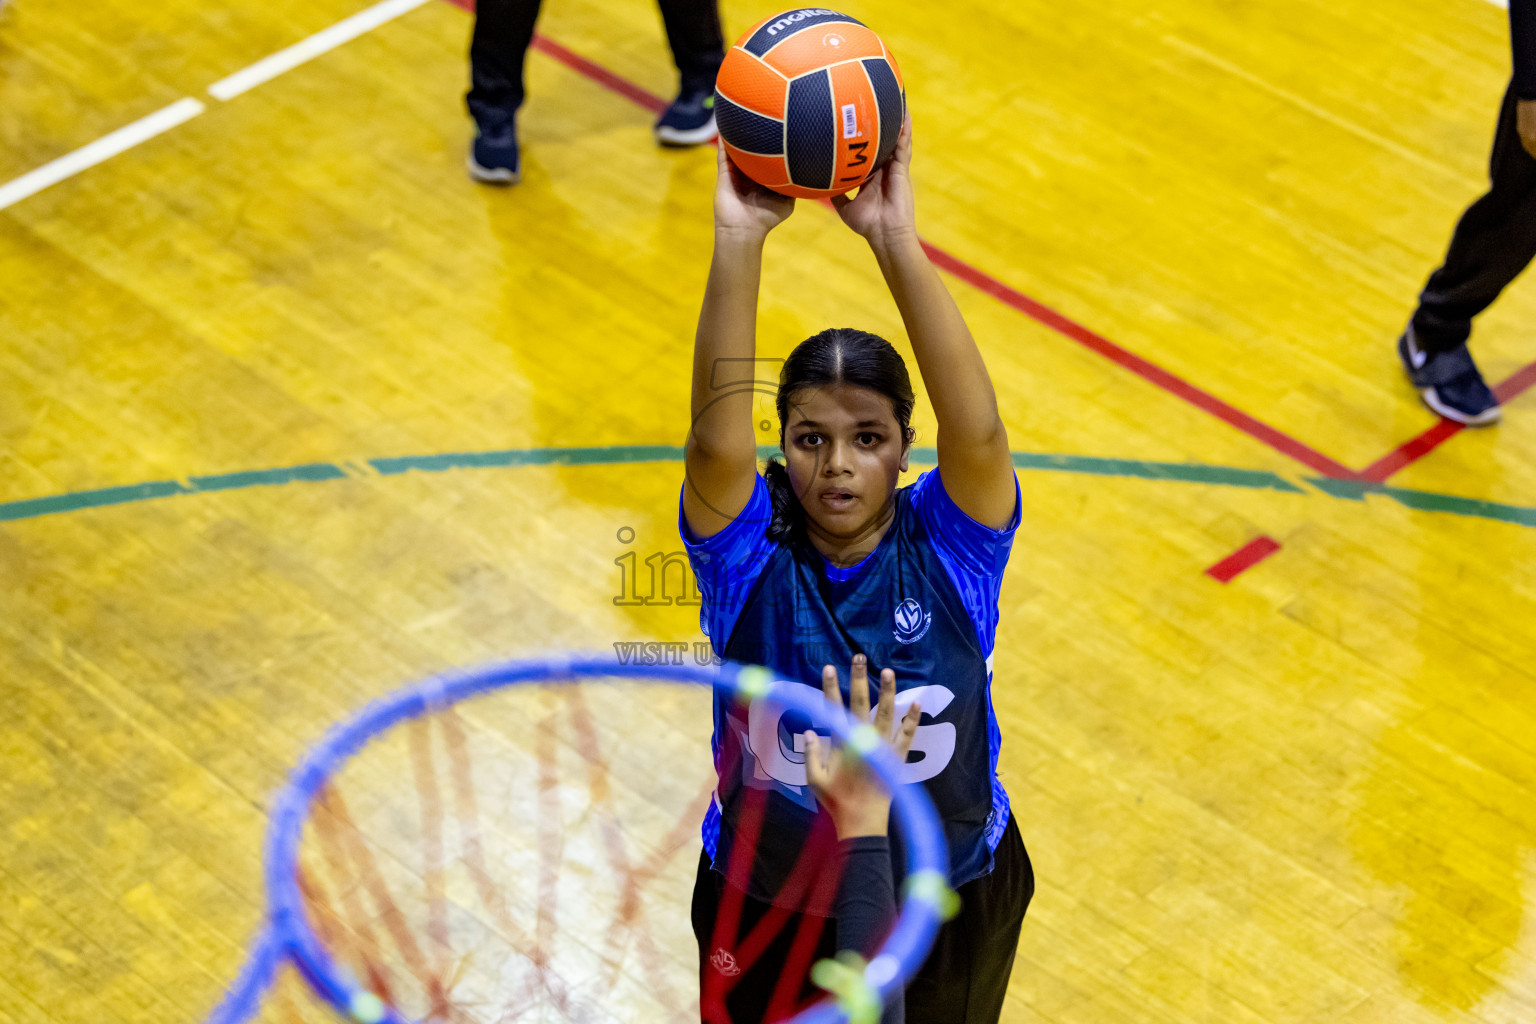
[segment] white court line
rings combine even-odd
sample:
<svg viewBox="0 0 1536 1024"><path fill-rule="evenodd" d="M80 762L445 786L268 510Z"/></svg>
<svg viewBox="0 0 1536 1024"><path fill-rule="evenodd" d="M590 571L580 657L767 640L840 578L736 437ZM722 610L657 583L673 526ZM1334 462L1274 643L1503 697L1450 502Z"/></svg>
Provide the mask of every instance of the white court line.
<svg viewBox="0 0 1536 1024"><path fill-rule="evenodd" d="M185 98L9 182L0 185L0 211L12 205L185 122L205 111L204 104L193 98ZM224 102L289 70L370 31L407 12L425 4L428 0L386 0L269 56L209 86L208 92Z"/></svg>
<svg viewBox="0 0 1536 1024"><path fill-rule="evenodd" d="M424 4L428 0L385 0L380 3L340 22L296 44L273 54L211 85L207 91L219 100L226 101L291 69L368 32L393 19Z"/></svg>
<svg viewBox="0 0 1536 1024"><path fill-rule="evenodd" d="M0 186L0 210L5 208L84 170L182 124L205 111L204 103L192 98L185 98Z"/></svg>
<svg viewBox="0 0 1536 1024"><path fill-rule="evenodd" d="M183 123L207 109L196 99L186 98L0 186L0 210ZM211 85L207 91L219 100L228 100L428 2L425 0L386 0L243 69ZM1486 0L1497 7L1507 7L1507 0Z"/></svg>

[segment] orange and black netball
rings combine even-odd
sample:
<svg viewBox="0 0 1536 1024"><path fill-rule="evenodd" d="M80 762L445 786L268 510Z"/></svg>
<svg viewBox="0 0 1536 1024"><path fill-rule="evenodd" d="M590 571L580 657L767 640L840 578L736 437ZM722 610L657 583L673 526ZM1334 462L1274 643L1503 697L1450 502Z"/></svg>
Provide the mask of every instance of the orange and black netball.
<svg viewBox="0 0 1536 1024"><path fill-rule="evenodd" d="M773 15L749 29L728 52L716 79L716 115L721 140L731 160L751 179L775 191L798 198L825 198L845 193L863 184L892 155L905 115L905 96L899 67L880 37L857 19L825 8L799 8Z"/></svg>

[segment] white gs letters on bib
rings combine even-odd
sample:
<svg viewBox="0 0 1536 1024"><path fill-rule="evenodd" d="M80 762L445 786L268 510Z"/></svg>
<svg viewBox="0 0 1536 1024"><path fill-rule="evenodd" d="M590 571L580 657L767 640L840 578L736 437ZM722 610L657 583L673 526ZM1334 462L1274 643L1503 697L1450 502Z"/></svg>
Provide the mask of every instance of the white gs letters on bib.
<svg viewBox="0 0 1536 1024"><path fill-rule="evenodd" d="M783 706L766 700L754 700L749 704L747 746L754 760L755 774L760 778L769 778L798 792L807 784L804 760L804 738L798 733L791 738L793 758L780 739L780 722L787 709ZM956 729L950 722L917 726L911 747L912 752L922 752L922 760L903 765L901 778L904 783L922 782L937 776L949 765L955 751ZM929 684L897 692L895 714L898 722L914 701L920 703L924 715L937 716L954 700L954 693L943 685ZM825 722L815 722L818 728L825 729ZM869 720L873 721L875 710L871 709Z"/></svg>
<svg viewBox="0 0 1536 1024"><path fill-rule="evenodd" d="M953 723L937 723L929 725L919 725L915 731L910 751L924 753L922 761L904 764L901 777L904 783L922 782L935 777L947 767L953 756L956 744L956 731ZM954 699L954 693L943 685L929 684L897 692L896 697L895 717L898 722L914 702L920 703L923 714L934 717L943 712ZM875 712L871 709L871 722Z"/></svg>

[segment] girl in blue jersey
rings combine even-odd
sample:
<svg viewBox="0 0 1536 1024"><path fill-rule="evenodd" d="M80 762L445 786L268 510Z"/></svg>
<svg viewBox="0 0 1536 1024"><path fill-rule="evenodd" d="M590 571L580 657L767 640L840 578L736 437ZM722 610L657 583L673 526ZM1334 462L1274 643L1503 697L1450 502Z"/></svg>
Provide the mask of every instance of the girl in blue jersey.
<svg viewBox="0 0 1536 1024"><path fill-rule="evenodd" d="M833 200L844 222L868 242L901 314L937 419L938 468L898 489L911 446L914 396L905 365L889 343L867 332L832 328L801 342L782 365L776 396L782 453L759 475L752 418L757 294L765 236L793 210L793 201L751 183L722 154L715 198L715 248L697 331L680 529L703 595L701 623L720 657L766 665L782 677L812 684L834 665L895 670L897 713L920 701L923 718L913 737L904 779L925 784L945 827L962 913L942 929L934 950L906 993L907 1024L997 1022L1034 876L996 771L1000 737L989 694L999 589L1020 512L1019 490L990 378L969 330L918 240L910 175L911 125L906 125L892 160L853 197ZM784 982L803 973L806 934L822 930L816 957L835 951L831 896L800 881L808 866L831 857L835 841L807 783L802 723L759 700L744 707L717 696L713 747L720 784L704 825L704 849L693 899L693 922L700 949L701 1013L706 1023L774 1020L789 1015L806 993Z"/></svg>

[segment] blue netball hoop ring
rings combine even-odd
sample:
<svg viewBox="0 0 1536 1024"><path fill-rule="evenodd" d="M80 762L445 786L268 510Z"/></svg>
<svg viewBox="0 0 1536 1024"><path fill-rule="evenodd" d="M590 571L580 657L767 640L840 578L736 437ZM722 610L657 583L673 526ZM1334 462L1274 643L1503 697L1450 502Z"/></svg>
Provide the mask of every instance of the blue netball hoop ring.
<svg viewBox="0 0 1536 1024"><path fill-rule="evenodd" d="M767 699L825 722L836 739L858 751L893 794L893 812L904 839L906 878L899 917L876 956L866 965L858 991L843 991L804 1010L788 1024L833 1024L850 1020L850 1012L867 1018L872 995L877 1006L902 989L920 967L955 899L947 883L948 854L941 824L923 786L899 784L899 765L889 748L870 739L847 714L832 714L819 688L772 678L768 670L751 666L623 665L611 656L593 655L514 660L439 676L376 701L346 723L335 726L303 760L274 801L265 843L266 920L233 987L204 1024L241 1024L253 1016L280 968L290 961L317 995L342 1015L365 1024L412 1024L375 994L360 986L323 946L306 915L298 881L299 844L312 800L341 767L374 737L399 724L484 694L516 685L622 680L692 684L724 689L747 701Z"/></svg>

